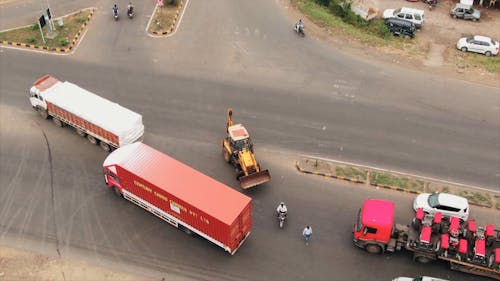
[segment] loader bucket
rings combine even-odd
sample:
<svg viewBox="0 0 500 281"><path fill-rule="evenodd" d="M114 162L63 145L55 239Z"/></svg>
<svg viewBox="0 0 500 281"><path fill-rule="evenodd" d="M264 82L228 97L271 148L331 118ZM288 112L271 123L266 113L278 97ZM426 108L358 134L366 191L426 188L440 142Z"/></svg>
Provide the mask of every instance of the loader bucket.
<svg viewBox="0 0 500 281"><path fill-rule="evenodd" d="M261 171L257 173L251 174L247 176L243 176L239 178L241 188L245 189L262 184L271 180L271 176L268 170L267 169Z"/></svg>

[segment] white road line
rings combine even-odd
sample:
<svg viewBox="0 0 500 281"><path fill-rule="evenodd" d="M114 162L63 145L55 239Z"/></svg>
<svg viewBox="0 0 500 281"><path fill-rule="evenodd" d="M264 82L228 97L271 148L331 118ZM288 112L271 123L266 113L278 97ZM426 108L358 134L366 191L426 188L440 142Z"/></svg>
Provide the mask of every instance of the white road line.
<svg viewBox="0 0 500 281"><path fill-rule="evenodd" d="M500 194L500 191L495 190L487 188L485 188L454 182L422 176L403 172L387 169L370 166L353 163L349 162L326 158L309 155L307 155L301 154L300 156L319 159L322 160L349 165L368 168L381 171L385 171L393 173L397 173L403 175L425 179L444 183L449 184L456 185L468 188L491 192L495 193Z"/></svg>

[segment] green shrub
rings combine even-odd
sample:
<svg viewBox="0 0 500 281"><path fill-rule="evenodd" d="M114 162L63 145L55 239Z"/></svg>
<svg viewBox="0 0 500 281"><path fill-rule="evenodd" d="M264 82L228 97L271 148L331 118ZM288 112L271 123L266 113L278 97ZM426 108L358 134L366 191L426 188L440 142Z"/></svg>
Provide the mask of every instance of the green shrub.
<svg viewBox="0 0 500 281"><path fill-rule="evenodd" d="M66 38L60 38L58 41L59 45L62 46L67 46L69 42L68 41Z"/></svg>
<svg viewBox="0 0 500 281"><path fill-rule="evenodd" d="M36 42L36 38L34 36L30 36L29 38L28 36L27 42L30 43L35 43Z"/></svg>
<svg viewBox="0 0 500 281"><path fill-rule="evenodd" d="M331 0L315 0L316 3L323 6L328 7L330 4Z"/></svg>
<svg viewBox="0 0 500 281"><path fill-rule="evenodd" d="M177 6L178 6L180 1L178 0L164 0L168 5Z"/></svg>
<svg viewBox="0 0 500 281"><path fill-rule="evenodd" d="M367 26L367 30L371 33L372 33L382 38L387 38L392 37L392 35L384 21L385 20L380 19L376 19L371 21L370 21Z"/></svg>
<svg viewBox="0 0 500 281"><path fill-rule="evenodd" d="M75 20L79 23L83 23L88 19L84 18L78 18Z"/></svg>
<svg viewBox="0 0 500 281"><path fill-rule="evenodd" d="M32 30L38 30L39 28L39 27L38 23L34 23L31 27Z"/></svg>

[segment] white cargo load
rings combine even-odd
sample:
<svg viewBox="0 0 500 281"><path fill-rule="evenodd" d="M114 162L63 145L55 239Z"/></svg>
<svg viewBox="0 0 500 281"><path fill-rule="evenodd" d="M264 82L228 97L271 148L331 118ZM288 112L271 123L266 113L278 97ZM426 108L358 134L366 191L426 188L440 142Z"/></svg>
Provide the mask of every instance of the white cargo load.
<svg viewBox="0 0 500 281"><path fill-rule="evenodd" d="M118 104L101 97L86 90L70 82L63 82L56 80L56 82L47 88L34 86L30 90L33 94L37 94L47 102L52 104L84 120L102 128L117 136L119 141L119 146L121 146L132 143L141 138L144 132L144 126L142 122L142 115L132 111Z"/></svg>

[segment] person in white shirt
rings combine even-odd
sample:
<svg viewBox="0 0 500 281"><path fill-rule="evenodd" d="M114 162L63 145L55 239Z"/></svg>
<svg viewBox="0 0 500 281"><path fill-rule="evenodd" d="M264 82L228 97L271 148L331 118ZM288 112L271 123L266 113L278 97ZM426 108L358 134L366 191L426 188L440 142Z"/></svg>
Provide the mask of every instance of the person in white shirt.
<svg viewBox="0 0 500 281"><path fill-rule="evenodd" d="M308 245L308 243L311 238L312 233L312 229L308 224L304 229L303 231L303 235L306 241L306 245Z"/></svg>
<svg viewBox="0 0 500 281"><path fill-rule="evenodd" d="M285 202L281 202L278 206L276 210L278 217L281 214L287 215L287 208L285 204L283 203Z"/></svg>

